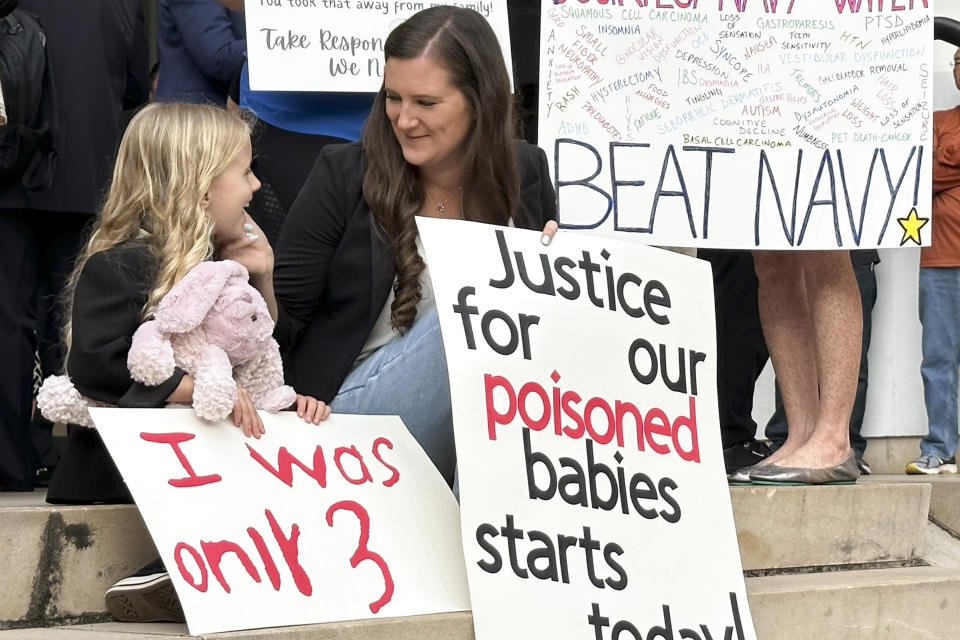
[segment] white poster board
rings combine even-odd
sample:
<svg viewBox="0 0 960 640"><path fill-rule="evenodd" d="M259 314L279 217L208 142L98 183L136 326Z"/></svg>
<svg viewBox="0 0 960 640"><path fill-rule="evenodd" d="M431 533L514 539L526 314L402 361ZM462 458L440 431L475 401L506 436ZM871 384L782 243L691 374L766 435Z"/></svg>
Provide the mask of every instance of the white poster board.
<svg viewBox="0 0 960 640"><path fill-rule="evenodd" d="M539 242L540 233L464 222L417 219L430 267L450 376L459 474L463 541L477 640L521 639L670 638L754 640L722 456L717 414L714 309L708 263L620 240L560 232L546 249Z"/></svg>
<svg viewBox="0 0 960 640"><path fill-rule="evenodd" d="M624 231L645 243L671 246L788 249L822 249L914 246L930 244L930 212L933 19L927 0L892 2L849 0L661 0L653 2L542 0L539 143L547 152L557 187L561 227Z"/></svg>
<svg viewBox="0 0 960 640"><path fill-rule="evenodd" d="M397 417L335 415L319 426L308 425L291 412L261 413L267 433L258 440L246 439L230 422L204 423L188 409L90 409L93 420L134 497L179 596L191 634L379 617L385 618L469 609L455 500L447 485Z"/></svg>
<svg viewBox="0 0 960 640"><path fill-rule="evenodd" d="M384 59L383 50L384 42L392 29L418 11L437 5L454 5L476 10L488 20L497 35L512 83L511 53L506 0L409 1L405 0L245 0L246 34L251 89L257 90L282 91L377 92L382 84Z"/></svg>

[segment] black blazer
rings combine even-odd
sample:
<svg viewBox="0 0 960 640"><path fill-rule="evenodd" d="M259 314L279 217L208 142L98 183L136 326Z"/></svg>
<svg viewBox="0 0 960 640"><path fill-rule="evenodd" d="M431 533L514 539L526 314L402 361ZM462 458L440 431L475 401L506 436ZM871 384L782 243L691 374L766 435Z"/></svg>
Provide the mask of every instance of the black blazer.
<svg viewBox="0 0 960 640"><path fill-rule="evenodd" d="M135 242L126 242L112 248L92 255L81 272L75 289L72 318L71 347L66 366L68 374L80 393L93 399L124 407L162 407L184 375L178 368L172 377L157 386L146 386L131 379L126 362L133 334L140 324L140 314L156 275L156 261L144 246ZM96 430L78 426L72 426L60 461L51 480L46 499L50 503L132 502L129 492Z"/></svg>
<svg viewBox="0 0 960 640"><path fill-rule="evenodd" d="M275 335L282 349L286 379L298 392L329 402L336 394L362 348L385 303L395 278L392 247L378 235L370 222L370 211L362 196L363 154L360 144L329 145L321 151L311 173L287 216L276 254L273 284L280 312ZM517 142L517 159L521 176L520 200L513 219L517 227L540 230L548 220L556 219L556 200L544 152L533 145Z"/></svg>

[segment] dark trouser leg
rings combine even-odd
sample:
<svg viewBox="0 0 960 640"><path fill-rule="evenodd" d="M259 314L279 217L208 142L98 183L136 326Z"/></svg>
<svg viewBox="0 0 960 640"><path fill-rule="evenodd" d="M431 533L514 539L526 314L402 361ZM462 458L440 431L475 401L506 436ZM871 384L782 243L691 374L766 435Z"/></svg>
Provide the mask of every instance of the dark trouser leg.
<svg viewBox="0 0 960 640"><path fill-rule="evenodd" d="M63 373L64 348L61 339L64 318L62 314L63 302L62 295L75 263L76 257L85 239L85 227L93 218L92 214L68 212L44 212L36 211L35 219L42 229L37 239L38 262L37 285L37 311L36 328L42 378ZM42 466L51 467L57 465L57 455L52 451L51 434L52 424L36 411L31 426L31 436Z"/></svg>
<svg viewBox="0 0 960 640"><path fill-rule="evenodd" d="M868 382L868 354L871 337L872 325L872 314L877 296L877 287L875 271L872 264L854 265L854 271L861 297L863 317L863 333L856 394L850 421L850 437L851 445L859 460L863 458L867 443L861 434L862 423L865 411Z"/></svg>
<svg viewBox="0 0 960 640"><path fill-rule="evenodd" d="M757 285L752 256L749 251L713 250L700 249L697 256L710 261L713 271L717 335L717 355L718 398L722 444L724 448L752 439L756 432L756 424L752 417L754 385L768 358L757 309Z"/></svg>
<svg viewBox="0 0 960 640"><path fill-rule="evenodd" d="M515 100L517 105L517 114L521 127L521 132L524 139L532 144L536 144L538 132L538 84L524 84L516 88Z"/></svg>
<svg viewBox="0 0 960 640"><path fill-rule="evenodd" d="M31 212L18 210L0 210L0 352L4 359L4 366L0 368L0 490L32 490L35 465L35 455L30 438L29 427L32 401L34 356L36 344L35 321L37 255L35 249L36 229Z"/></svg>

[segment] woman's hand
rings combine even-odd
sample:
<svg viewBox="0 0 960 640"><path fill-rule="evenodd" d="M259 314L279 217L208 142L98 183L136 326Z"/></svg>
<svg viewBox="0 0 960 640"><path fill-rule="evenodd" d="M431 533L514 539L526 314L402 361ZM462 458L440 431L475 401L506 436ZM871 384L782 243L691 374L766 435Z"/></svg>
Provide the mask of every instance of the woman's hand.
<svg viewBox="0 0 960 640"><path fill-rule="evenodd" d="M302 418L308 423L318 424L329 417L331 410L329 406L313 397L297 394L296 409L298 417Z"/></svg>
<svg viewBox="0 0 960 640"><path fill-rule="evenodd" d="M558 229L558 225L556 221L550 220L544 226L540 241L543 246L548 246L551 242Z"/></svg>
<svg viewBox="0 0 960 640"><path fill-rule="evenodd" d="M250 275L252 280L265 277L272 277L274 262L274 256L273 251L262 230L249 215L245 213L244 235L237 239L229 241L218 247L218 251L220 259L229 259L240 263L246 268Z"/></svg>
<svg viewBox="0 0 960 640"><path fill-rule="evenodd" d="M258 414L253 402L245 388L238 387L238 395L231 414L231 418L235 426L241 429L241 430L246 437L252 437L258 440L265 432L265 428Z"/></svg>

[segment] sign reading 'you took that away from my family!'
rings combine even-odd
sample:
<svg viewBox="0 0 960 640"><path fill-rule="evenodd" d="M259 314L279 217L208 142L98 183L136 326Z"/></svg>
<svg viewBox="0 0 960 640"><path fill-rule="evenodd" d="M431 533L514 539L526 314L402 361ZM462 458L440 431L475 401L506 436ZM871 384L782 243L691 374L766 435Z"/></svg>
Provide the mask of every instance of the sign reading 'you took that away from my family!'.
<svg viewBox="0 0 960 640"><path fill-rule="evenodd" d="M461 500L461 529L477 640L548 638L563 640L754 640L721 450L716 391L716 354L711 269L702 261L620 240L560 231L548 248L540 245L538 232L464 222L421 219L417 222L429 261L450 378Z"/></svg>
<svg viewBox="0 0 960 640"><path fill-rule="evenodd" d="M380 89L384 71L384 42L392 29L418 11L437 5L453 5L475 10L485 17L497 35L505 60L511 59L506 0L245 0L247 42L251 89L272 91L376 92Z"/></svg>
<svg viewBox="0 0 960 640"><path fill-rule="evenodd" d="M650 244L733 248L826 249L929 244L933 20L926 0L543 0L541 25L540 144L551 158L559 200L561 227L623 230Z"/></svg>

